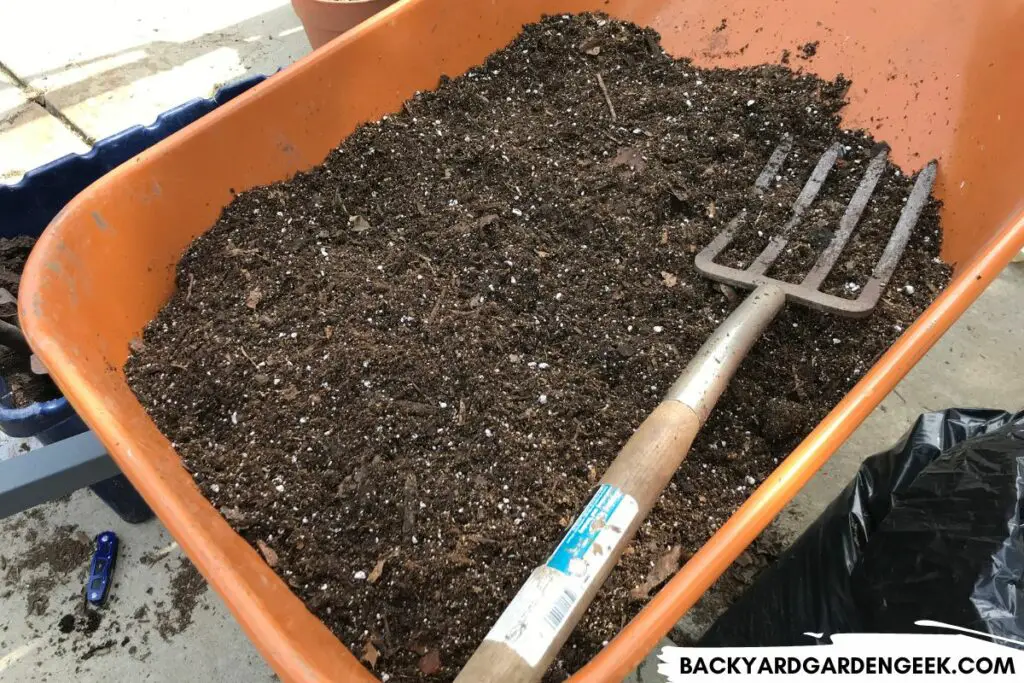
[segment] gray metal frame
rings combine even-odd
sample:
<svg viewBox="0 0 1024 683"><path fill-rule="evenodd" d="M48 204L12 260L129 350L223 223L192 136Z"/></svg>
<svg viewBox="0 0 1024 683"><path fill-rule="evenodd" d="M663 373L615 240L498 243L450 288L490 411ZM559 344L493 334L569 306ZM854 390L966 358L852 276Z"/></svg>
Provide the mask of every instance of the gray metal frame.
<svg viewBox="0 0 1024 683"><path fill-rule="evenodd" d="M89 431L0 462L0 519L7 517L119 474L119 469L94 434Z"/></svg>

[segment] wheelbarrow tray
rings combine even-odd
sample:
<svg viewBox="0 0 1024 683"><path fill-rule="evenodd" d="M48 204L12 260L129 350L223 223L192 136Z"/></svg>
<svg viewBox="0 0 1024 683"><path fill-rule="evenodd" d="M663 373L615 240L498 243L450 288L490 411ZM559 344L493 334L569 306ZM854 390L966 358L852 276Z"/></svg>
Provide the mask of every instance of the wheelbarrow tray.
<svg viewBox="0 0 1024 683"><path fill-rule="evenodd" d="M597 10L659 30L666 50L705 65L738 66L777 62L787 49L793 65L832 78L841 72L854 81L844 125L865 128L892 145L894 160L911 172L933 157L941 161L937 194L943 201L944 259L959 266L953 282L750 498L608 646L576 675L577 680L620 680L760 532L1024 245L1020 178L1024 176L1024 109L1018 79L1024 68L1024 8L1014 0L922 0L845 2L841 0L497 0L473 3L442 0L404 0L118 168L85 190L54 219L28 260L18 305L26 335L62 390L232 612L271 665L286 680L374 680L371 676L203 497L168 440L159 431L128 387L122 369L132 341L171 296L177 262L191 240L211 227L234 192L281 180L318 163L359 124L396 110L416 91L433 88L442 74L456 76L506 44L527 24L546 14ZM798 46L818 41L816 57L801 60Z"/></svg>

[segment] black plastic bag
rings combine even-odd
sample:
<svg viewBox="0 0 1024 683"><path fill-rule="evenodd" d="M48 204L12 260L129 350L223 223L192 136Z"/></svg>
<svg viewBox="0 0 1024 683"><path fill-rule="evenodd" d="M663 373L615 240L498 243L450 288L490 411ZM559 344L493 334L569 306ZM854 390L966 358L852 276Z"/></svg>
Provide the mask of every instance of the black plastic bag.
<svg viewBox="0 0 1024 683"><path fill-rule="evenodd" d="M1019 640L1024 634L1024 543L1021 526L1024 515L1024 412L1014 415L998 410L950 410L922 415L895 447L866 460L855 478L811 526L708 631L698 644L705 647L807 645L816 641L806 633L822 633L822 643L833 633L923 632L914 622L929 619Z"/></svg>

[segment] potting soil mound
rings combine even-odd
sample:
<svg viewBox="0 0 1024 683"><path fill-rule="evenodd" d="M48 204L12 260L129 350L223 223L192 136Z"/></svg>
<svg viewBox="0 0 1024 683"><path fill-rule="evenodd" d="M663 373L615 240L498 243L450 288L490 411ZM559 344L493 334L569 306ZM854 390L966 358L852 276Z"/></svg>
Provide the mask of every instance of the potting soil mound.
<svg viewBox="0 0 1024 683"><path fill-rule="evenodd" d="M838 114L848 82L828 82L775 65L741 70L702 70L662 53L655 33L595 15L547 18L470 72L409 100L399 113L358 128L322 165L284 182L238 194L212 229L189 248L178 269L176 294L147 329L125 368L132 387L209 498L329 628L374 670L394 681L452 678L533 568L545 560L615 454L702 343L744 295L699 278L693 255L742 208L753 218L739 241L763 240L788 219L788 208L822 152L836 140L846 149L778 272L788 275L829 238L877 145L866 134L840 129ZM789 306L757 343L668 489L548 675L560 680L583 664L635 614L671 569L695 551L861 376L947 282L948 269L940 263L937 205L928 205L892 282L873 317L857 322ZM913 183L889 166L828 290L846 293L864 284ZM782 135L793 135L794 151L763 200L750 188Z"/></svg>

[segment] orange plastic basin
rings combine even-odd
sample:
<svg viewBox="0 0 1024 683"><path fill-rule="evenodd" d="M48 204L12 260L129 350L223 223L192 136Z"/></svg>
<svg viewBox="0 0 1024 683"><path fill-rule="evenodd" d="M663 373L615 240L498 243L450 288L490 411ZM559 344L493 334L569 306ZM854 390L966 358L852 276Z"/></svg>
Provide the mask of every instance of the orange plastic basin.
<svg viewBox="0 0 1024 683"><path fill-rule="evenodd" d="M735 66L778 61L783 48L794 52L793 64L830 78L841 72L854 80L845 124L864 127L892 144L894 160L912 171L934 156L940 160L939 195L944 201L945 259L958 264L958 277L754 494L624 630L574 680L616 681L628 672L754 538L1024 245L1020 179L1024 177L1024 126L1020 76L1024 71L1024 5L1017 0L788 0L490 0L486 2L404 0L122 166L83 192L53 221L28 260L18 305L26 335L68 398L224 601L275 670L286 680L373 680L371 676L199 493L177 455L132 394L121 372L131 341L171 295L176 262L190 241L210 227L235 191L282 179L317 163L358 124L394 110L416 90L433 88L441 74L457 75L509 42L524 23L539 20L543 14L597 9L659 30L669 51L704 64ZM795 57L797 45L820 40L816 57L806 62Z"/></svg>

